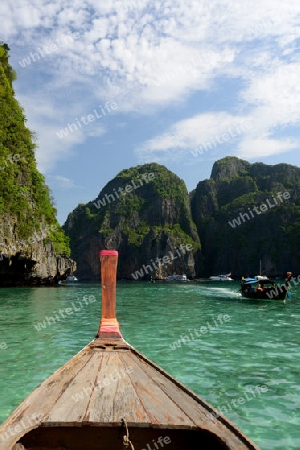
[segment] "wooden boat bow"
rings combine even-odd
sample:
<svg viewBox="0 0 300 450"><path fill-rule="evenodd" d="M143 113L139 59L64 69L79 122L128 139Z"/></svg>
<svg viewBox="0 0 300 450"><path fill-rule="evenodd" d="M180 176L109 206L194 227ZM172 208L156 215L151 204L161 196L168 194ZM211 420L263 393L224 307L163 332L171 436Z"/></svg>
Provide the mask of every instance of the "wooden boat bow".
<svg viewBox="0 0 300 450"><path fill-rule="evenodd" d="M135 349L122 338L115 313L117 252L102 251L100 255L102 278L102 317L97 337L69 361L48 378L28 396L0 427L0 450L68 450L115 450L127 448L131 450L156 450L165 446L167 450L192 449L198 448L210 450L232 449L237 450L260 450L237 427L201 398Z"/></svg>

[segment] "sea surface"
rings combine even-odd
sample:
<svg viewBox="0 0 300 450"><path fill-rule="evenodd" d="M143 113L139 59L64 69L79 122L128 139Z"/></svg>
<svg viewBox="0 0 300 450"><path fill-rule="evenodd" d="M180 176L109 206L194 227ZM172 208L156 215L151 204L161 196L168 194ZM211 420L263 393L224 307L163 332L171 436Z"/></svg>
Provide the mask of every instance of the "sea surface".
<svg viewBox="0 0 300 450"><path fill-rule="evenodd" d="M117 286L117 315L124 339L189 387L223 413L238 426L263 450L300 450L300 286L293 287L291 297L286 303L267 300L255 301L242 298L237 292L240 286L238 282L185 283L179 284L131 282L120 282ZM101 310L101 290L99 284L80 284L76 286L65 286L54 288L0 288L0 424L32 390L94 338L98 329ZM61 312L69 307L69 316Z"/></svg>

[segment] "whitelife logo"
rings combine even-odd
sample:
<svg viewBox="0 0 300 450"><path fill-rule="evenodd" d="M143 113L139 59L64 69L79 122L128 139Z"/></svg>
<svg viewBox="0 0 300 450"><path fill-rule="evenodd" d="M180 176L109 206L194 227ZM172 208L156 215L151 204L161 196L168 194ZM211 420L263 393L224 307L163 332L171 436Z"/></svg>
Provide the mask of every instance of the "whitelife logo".
<svg viewBox="0 0 300 450"><path fill-rule="evenodd" d="M11 154L1 162L0 171L5 169L6 168L11 164L19 162L26 163L26 159L18 154Z"/></svg>
<svg viewBox="0 0 300 450"><path fill-rule="evenodd" d="M44 321L33 325L38 332L44 329L49 325L56 324L56 323L61 321L61 317L63 320L67 318L75 312L77 312L84 308L84 306L81 301L78 301L77 308L74 302L71 303L71 307L65 308L58 311L60 315L60 317L56 311L53 311L54 317L52 316L46 316ZM85 295L82 300L86 306L87 305L88 305L95 302L96 300L95 296L94 295L90 295L90 296Z"/></svg>
<svg viewBox="0 0 300 450"><path fill-rule="evenodd" d="M249 120L244 123L240 123L242 124L235 125L234 129L230 128L224 133L220 136L218 135L214 137L216 138L211 138L208 142L201 144L200 147L195 148L197 149L191 150L191 152L195 158L199 155L203 155L204 151L212 150L212 149L217 147L218 145L230 140L230 139L238 136L243 133L245 133L248 129L252 128L252 124Z"/></svg>
<svg viewBox="0 0 300 450"><path fill-rule="evenodd" d="M19 61L20 66L23 68L30 65L32 63L30 62L35 62L41 59L41 57L44 58L45 56L57 51L60 48L64 47L80 37L80 36L79 32L76 32L71 35L67 35L60 39L56 39L55 41L56 43L52 42L51 44L47 46L43 46L43 50L39 47L36 51L37 52L30 52L29 56L25 58L21 61Z"/></svg>
<svg viewBox="0 0 300 450"><path fill-rule="evenodd" d="M291 282L293 282L295 288L300 282L300 275L298 275L296 280L295 276L294 278L293 276L289 279L287 279L285 283L280 285L276 285L273 289L266 293L267 296L271 299L279 294L279 290L281 294L282 293L287 290L291 289Z"/></svg>
<svg viewBox="0 0 300 450"><path fill-rule="evenodd" d="M235 218L231 221L228 222L231 227L234 228L242 224L241 220L242 218L243 223L250 219L255 217L256 216L252 213L254 212L258 215L267 211L270 209L280 205L274 195L272 196L274 203L273 205L268 198L267 200L266 198L265 203L262 203L259 207L255 206L254 206L252 210L249 206L248 208L248 212L246 213L240 213L239 215L240 217ZM281 203L285 200L290 198L290 196L289 192L279 192L278 191L277 196ZM249 215L250 213L251 217Z"/></svg>
<svg viewBox="0 0 300 450"><path fill-rule="evenodd" d="M105 378L102 380L98 380L96 385L94 388L90 386L84 387L82 391L71 396L75 403L82 400L86 397L90 397L94 390L96 391L97 389L102 390L106 387L111 385L111 383L113 383L117 382L123 378L128 376L128 374L132 373L133 369L132 365L127 367L123 366L124 367L121 367L119 371L116 369L112 372Z"/></svg>
<svg viewBox="0 0 300 450"><path fill-rule="evenodd" d="M142 277L149 272L157 271L161 267L164 265L169 264L174 260L185 255L187 251L192 251L193 247L192 244L180 244L180 248L178 249L177 247L176 252L178 256L174 256L172 252L170 251L168 252L170 256L166 255L161 258L157 257L154 263L153 259L151 259L151 265L147 265L143 264L142 268L139 270L135 271L135 273L131 273L131 276L136 280L141 277ZM158 265L155 264L156 261Z"/></svg>
<svg viewBox="0 0 300 450"><path fill-rule="evenodd" d="M0 345L0 350L6 350L8 347L6 343L5 342L1 342Z"/></svg>
<svg viewBox="0 0 300 450"><path fill-rule="evenodd" d="M208 332L213 331L221 325L223 325L223 322L227 322L231 320L230 316L226 314L225 315L219 314L217 318L217 320L213 317L214 326L211 326L211 322L207 322L204 326L202 326L198 329L195 328L193 331L195 332L196 336L191 331L189 328L188 332L189 330L189 335L181 335L179 339L171 344L169 344L169 347L173 350L174 350L181 347L181 345L185 345L190 342L194 340L195 340Z"/></svg>
<svg viewBox="0 0 300 450"><path fill-rule="evenodd" d="M10 436L13 437L15 436L23 430L25 431L29 428L36 428L39 423L41 423L44 418L43 414L39 413L40 414L34 413L30 416L32 418L24 416L20 422L20 425L12 426L8 428L6 432L1 434L1 438L2 442L3 442L9 438Z"/></svg>
<svg viewBox="0 0 300 450"><path fill-rule="evenodd" d="M148 185L148 182L156 178L154 173L146 173L141 176L143 180L142 180L138 177L135 181L131 180L130 184L126 185L125 188L119 187L118 190L119 193L124 196L128 193L132 192L133 189L137 189L144 185L143 179ZM120 196L117 192L115 188L113 189L114 193L107 194L96 202L94 202L94 204L98 210L102 207L100 206L106 206L106 201L109 203L116 200L120 198ZM140 184L135 184L135 182Z"/></svg>
<svg viewBox="0 0 300 450"><path fill-rule="evenodd" d="M57 136L61 139L68 136L70 132L71 133L75 131L78 131L79 128L82 128L82 124L84 125L88 125L88 124L93 122L97 119L99 119L107 115L104 109L105 108L109 114L111 110L115 110L119 107L118 106L116 102L106 102L105 106L99 105L100 110L103 114L98 114L98 112L95 108L93 111L94 114L89 114L86 116L82 115L79 120L76 116L75 121L77 123L69 123L68 122L67 127L56 132Z"/></svg>
<svg viewBox="0 0 300 450"><path fill-rule="evenodd" d="M171 440L169 436L164 436L166 437L159 436L156 442L154 439L152 440L153 444L151 443L151 447L149 443L147 443L146 448L140 449L143 450L159 450L159 449L164 447L164 444L168 444L171 443ZM152 444L154 447L153 449Z"/></svg>
<svg viewBox="0 0 300 450"><path fill-rule="evenodd" d="M268 387L265 385L261 385L263 386L255 386L255 389L249 388L244 392L244 396L242 396L237 399L233 399L225 405L220 407L221 406L217 406L216 410L217 408L218 413L210 413L216 418L220 416L219 412L220 412L227 415L229 412L233 410L233 408L237 408L241 405L244 405L246 401L247 402L268 391Z"/></svg>

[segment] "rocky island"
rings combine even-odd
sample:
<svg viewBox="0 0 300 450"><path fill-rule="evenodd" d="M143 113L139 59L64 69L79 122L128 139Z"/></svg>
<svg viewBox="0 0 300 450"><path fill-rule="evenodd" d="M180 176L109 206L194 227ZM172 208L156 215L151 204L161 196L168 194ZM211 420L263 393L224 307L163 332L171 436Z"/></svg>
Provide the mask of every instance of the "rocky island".
<svg viewBox="0 0 300 450"><path fill-rule="evenodd" d="M246 273L257 274L260 262L264 273L273 276L280 275L289 270L299 274L300 202L300 171L298 167L283 163L272 166L261 163L252 164L236 157L226 157L214 163L210 178L199 182L196 188L189 194L183 180L163 166L156 163L141 165L123 170L103 188L96 198L85 204L79 204L69 215L63 227L57 222L56 212L50 192L43 176L37 169L34 150L36 146L34 136L27 127L24 112L15 97L12 84L16 76L8 61L8 45L1 43L0 48L0 208L1 221L0 232L0 286L48 285L54 284L76 270L76 275L85 280L99 280L99 263L98 252L102 249L115 249L119 251L118 279L137 280L162 279L174 273L185 274L188 278L205 277L215 274L231 272L235 277L240 277Z"/></svg>
<svg viewBox="0 0 300 450"><path fill-rule="evenodd" d="M188 194L184 181L163 166L155 163L138 166L121 172L103 188L96 199L86 204L80 204L69 216L63 228L70 239L71 255L78 263L78 276L88 279L97 279L99 271L98 255L95 249L118 249L120 256L118 278L132 280L163 278L175 272L184 273L190 278L207 276L231 271L235 277L240 277L246 273L258 274L260 261L265 274L276 276L285 273L288 269L299 274L300 198L300 168L283 163L272 166L261 163L250 163L235 157L226 157L214 163L210 179L199 182L195 190ZM151 174L152 179L145 178L146 174ZM191 248L188 252L185 246L190 244Z"/></svg>
<svg viewBox="0 0 300 450"><path fill-rule="evenodd" d="M1 218L0 233L0 286L24 286L56 284L58 280L65 277L76 269L76 264L70 257L69 240L56 219L56 210L51 199L50 191L43 176L37 169L34 150L36 146L33 135L25 124L26 118L22 109L15 97L12 84L16 76L8 61L9 47L5 44L0 44L0 51L0 205L0 214Z"/></svg>

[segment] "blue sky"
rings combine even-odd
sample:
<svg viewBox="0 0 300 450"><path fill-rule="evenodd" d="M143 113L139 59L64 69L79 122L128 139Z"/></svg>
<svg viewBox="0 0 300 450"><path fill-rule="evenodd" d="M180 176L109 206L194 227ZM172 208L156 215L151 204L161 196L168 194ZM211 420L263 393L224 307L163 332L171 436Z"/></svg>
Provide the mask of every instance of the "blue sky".
<svg viewBox="0 0 300 450"><path fill-rule="evenodd" d="M39 170L43 172L56 200L59 222L63 223L76 205L95 199L102 188L122 169L153 161L163 164L183 179L189 191L195 188L198 182L210 176L213 162L225 156L236 156L252 162L260 161L270 165L284 162L299 166L300 70L299 44L300 40L300 3L295 1L269 0L228 0L184 1L107 0L101 2L94 0L70 1L20 0L15 4L5 0L0 6L1 24L1 39L10 46L10 61L19 76L14 85L17 98L25 110L28 127L36 133L38 144L36 155Z"/></svg>

